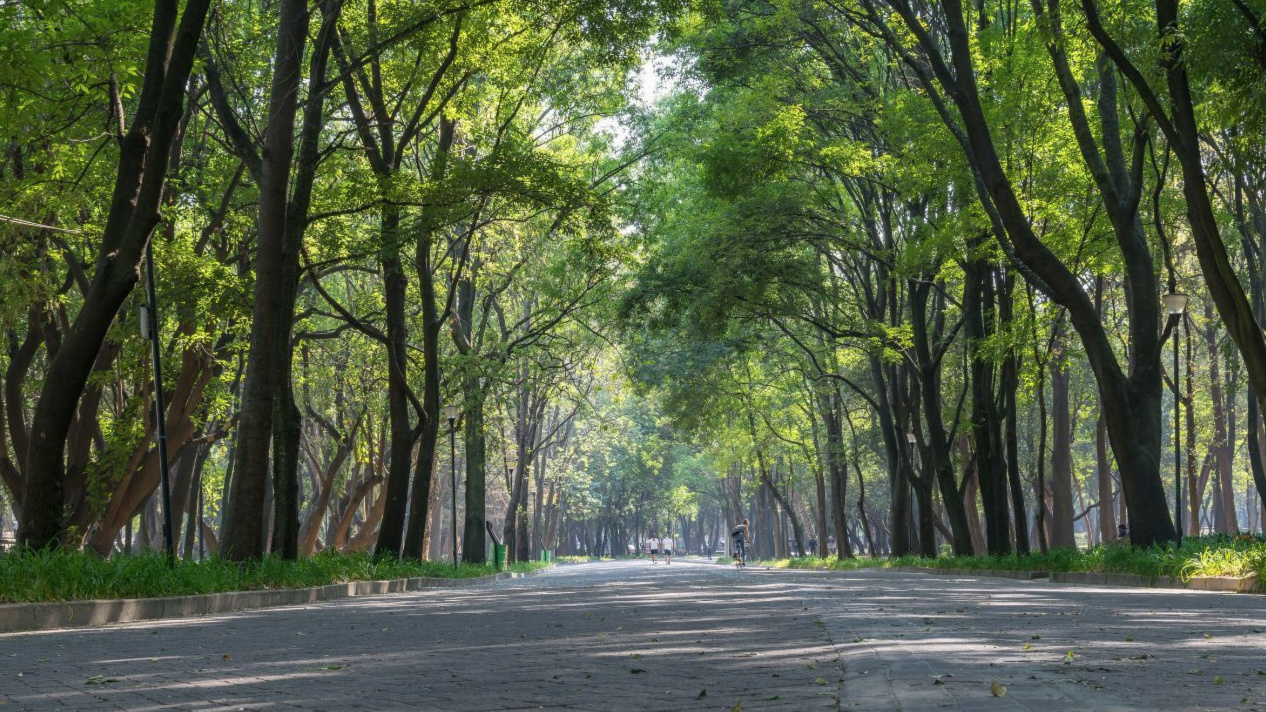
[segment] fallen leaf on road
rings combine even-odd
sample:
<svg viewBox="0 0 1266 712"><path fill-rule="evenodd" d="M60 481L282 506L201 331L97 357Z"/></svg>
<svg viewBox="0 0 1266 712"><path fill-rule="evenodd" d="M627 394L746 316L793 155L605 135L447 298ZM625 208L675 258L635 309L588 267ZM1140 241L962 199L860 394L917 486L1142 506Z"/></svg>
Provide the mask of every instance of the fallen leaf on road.
<svg viewBox="0 0 1266 712"><path fill-rule="evenodd" d="M1006 686L1002 685L999 681L996 680L991 683L990 690L994 697L1005 697L1007 690Z"/></svg>
<svg viewBox="0 0 1266 712"><path fill-rule="evenodd" d="M113 683L120 681L116 678L108 678L102 675L95 675L88 677L85 684L90 685L95 685Z"/></svg>
<svg viewBox="0 0 1266 712"><path fill-rule="evenodd" d="M707 694L706 689L702 689L698 695L697 695L696 699L702 699L706 698Z"/></svg>
<svg viewBox="0 0 1266 712"><path fill-rule="evenodd" d="M224 660L231 660L231 656L228 654L224 654L221 656L223 661Z"/></svg>

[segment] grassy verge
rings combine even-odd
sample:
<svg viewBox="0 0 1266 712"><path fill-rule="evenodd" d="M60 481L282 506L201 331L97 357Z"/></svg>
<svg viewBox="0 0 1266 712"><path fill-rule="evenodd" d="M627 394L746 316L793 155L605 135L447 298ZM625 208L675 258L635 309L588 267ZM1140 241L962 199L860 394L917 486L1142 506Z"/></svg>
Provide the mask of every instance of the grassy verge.
<svg viewBox="0 0 1266 712"><path fill-rule="evenodd" d="M600 562L607 562L616 560L612 557L586 556L576 555L567 555L563 556L558 556L554 557L554 561L558 563L577 563Z"/></svg>
<svg viewBox="0 0 1266 712"><path fill-rule="evenodd" d="M463 564L457 567L445 563L377 560L368 555L321 554L296 561L284 561L270 556L261 561L240 564L216 558L199 561L180 561L169 567L164 556L152 554L106 559L79 552L14 552L0 556L0 603L126 598L143 598L228 592L232 591L311 587L345 582L416 577L473 578L495 573L490 566ZM511 565L511 571L526 572L549 566L538 561Z"/></svg>
<svg viewBox="0 0 1266 712"><path fill-rule="evenodd" d="M1266 582L1266 539L1260 535L1215 535L1184 538L1182 549L1154 547L1145 549L1120 546L1100 546L1085 550L1059 549L1047 555L943 557L933 559L915 556L886 559L859 558L846 560L815 558L796 558L763 564L783 568L847 570L909 566L956 569L993 570L1035 570L1061 572L1129 573L1147 577L1172 576L1185 579L1208 576L1256 576Z"/></svg>

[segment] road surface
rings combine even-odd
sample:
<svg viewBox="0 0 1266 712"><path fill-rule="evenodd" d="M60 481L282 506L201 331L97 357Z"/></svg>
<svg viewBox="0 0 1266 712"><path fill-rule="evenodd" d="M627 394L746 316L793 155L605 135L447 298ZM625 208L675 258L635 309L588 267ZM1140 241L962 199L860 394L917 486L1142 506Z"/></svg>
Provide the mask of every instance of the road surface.
<svg viewBox="0 0 1266 712"><path fill-rule="evenodd" d="M637 561L561 566L545 574L474 590L436 590L225 615L103 628L0 636L0 710L436 710L468 712L499 710L788 710L968 710L973 711L1266 710L1266 597L1198 592L1065 586L1044 582L942 577L875 571L847 573L742 570L689 559L668 565Z"/></svg>

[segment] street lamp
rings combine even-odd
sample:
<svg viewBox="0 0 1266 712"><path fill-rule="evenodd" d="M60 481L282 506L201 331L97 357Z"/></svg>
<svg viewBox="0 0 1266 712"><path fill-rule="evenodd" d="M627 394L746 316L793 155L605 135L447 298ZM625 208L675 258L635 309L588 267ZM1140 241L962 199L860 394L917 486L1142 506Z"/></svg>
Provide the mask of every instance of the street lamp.
<svg viewBox="0 0 1266 712"><path fill-rule="evenodd" d="M906 433L906 439L910 446L911 477L907 484L908 499L907 514L907 530L910 536L914 536L916 528L915 513L916 502L913 486L913 479L917 476L918 462L917 434L912 430ZM912 540L911 547L915 545Z"/></svg>
<svg viewBox="0 0 1266 712"><path fill-rule="evenodd" d="M442 415L448 422L450 430L450 459L451 481L451 526L453 562L456 569L458 565L457 546L457 472L455 466L455 422L459 411L456 405L448 405L441 408Z"/></svg>
<svg viewBox="0 0 1266 712"><path fill-rule="evenodd" d="M531 535L531 531L528 527L527 506L523 507L523 515L520 524L523 530L523 537L529 539L529 544L526 551L522 555L530 559L534 548L539 543L530 541ZM528 491L528 506L532 506L533 518L537 516L536 500L537 492L535 487L530 487Z"/></svg>
<svg viewBox="0 0 1266 712"><path fill-rule="evenodd" d="M508 493L512 498L517 491L516 474L519 467L519 460L516 453L509 453L506 458L506 465L508 470L510 489ZM505 548L505 564L508 564L508 560L510 555L509 546L511 543L515 543L517 548L517 541L513 541L506 539L503 544ZM512 520L511 518L517 517L517 512L508 510L505 515L507 527ZM518 532L516 527L514 539L517 539Z"/></svg>
<svg viewBox="0 0 1266 712"><path fill-rule="evenodd" d="M173 528L173 514L171 509L170 482L168 459L160 340L157 301L154 276L152 239L146 242L145 260L147 283L147 304L141 308L140 325L142 337L150 341L153 378L157 454L159 462L163 516L162 523L166 555L169 563L174 565L175 555Z"/></svg>
<svg viewBox="0 0 1266 712"><path fill-rule="evenodd" d="M1179 354L1178 331L1180 319L1184 313L1188 297L1185 293L1173 292L1163 296L1165 309L1172 323L1174 373L1173 382L1174 408L1175 498L1175 516L1176 544L1180 549L1182 542L1182 501L1180 417L1181 405L1179 390Z"/></svg>

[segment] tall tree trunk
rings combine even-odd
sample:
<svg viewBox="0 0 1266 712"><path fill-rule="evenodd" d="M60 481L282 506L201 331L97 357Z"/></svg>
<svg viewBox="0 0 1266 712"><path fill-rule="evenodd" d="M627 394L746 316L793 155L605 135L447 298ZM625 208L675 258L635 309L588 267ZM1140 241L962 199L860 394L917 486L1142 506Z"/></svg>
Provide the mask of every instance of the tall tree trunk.
<svg viewBox="0 0 1266 712"><path fill-rule="evenodd" d="M993 141L977 82L972 45L961 0L945 0L942 4L949 55L947 59L941 44L927 31L925 23L906 0L888 0L908 30L912 31L925 58L932 64L931 70L915 61L912 65L928 89L940 88L958 111L955 118L942 103L938 107L972 165L975 188L1000 244L1014 264L1023 268L1027 277L1066 310L1082 342L1100 390L1101 401L1129 505L1134 542L1145 546L1173 540L1175 532L1165 499L1158 466L1160 443L1159 292L1154 263L1143 232L1128 224L1130 216L1120 214L1113 220L1129 283L1126 290L1130 317L1130 340L1133 362L1129 375L1122 369L1114 346L1085 291L1081 278L1052 252L1035 231L1035 226L1014 188ZM1073 124L1079 147L1097 180L1116 170L1103 167L1083 115L1080 100L1066 104L1082 119ZM1104 202L1114 214L1132 202L1129 196ZM1063 43L1047 43L1053 58ZM1112 181L1105 178L1098 182L1105 195ZM1061 88L1068 88L1061 71Z"/></svg>
<svg viewBox="0 0 1266 712"><path fill-rule="evenodd" d="M1073 522L1073 483L1071 441L1072 431L1069 401L1070 376L1060 346L1050 360L1052 392L1052 425L1053 435L1050 485L1052 502L1052 518L1050 524L1050 546L1057 548L1074 548L1076 544Z"/></svg>
<svg viewBox="0 0 1266 712"><path fill-rule="evenodd" d="M137 282L144 250L160 220L159 209L164 197L166 173L182 117L186 88L210 0L188 0L182 13L177 0L161 0L155 4L145 68L138 105L126 135L121 138L120 156L111 200L91 282L85 292L82 307L49 364L33 414L24 476L19 542L36 550L61 544L65 534L64 450L77 405L115 317Z"/></svg>
<svg viewBox="0 0 1266 712"><path fill-rule="evenodd" d="M1024 492L1020 478L1019 463L1017 395L1019 384L1020 359L1016 349L1009 347L1001 368L1001 386L1003 393L1005 454L1012 509L1012 523L1014 530L1015 551L1020 555L1028 555L1030 551L1029 534ZM1003 280L999 301L999 316L1002 324L1011 324L1013 317L1015 274L1009 271Z"/></svg>
<svg viewBox="0 0 1266 712"><path fill-rule="evenodd" d="M1193 346L1190 331L1190 319L1185 316L1181 320L1184 335L1185 357L1186 395L1182 398L1186 422L1184 435L1186 439L1185 449L1187 477L1188 483L1185 494L1190 513L1186 520L1186 535L1196 536L1201 530L1201 506L1203 502L1208 478L1197 476L1196 439L1196 427L1194 405L1194 392L1195 374L1193 354ZM1177 337L1176 329L1173 337ZM1215 507L1220 503L1214 502Z"/></svg>
<svg viewBox="0 0 1266 712"><path fill-rule="evenodd" d="M416 243L414 261L418 278L423 322L423 418L418 445L417 471L413 483L413 510L410 515L405 542L405 555L409 558L420 558L427 517L427 499L438 461L440 397L441 376L439 340L445 317L438 308L433 253L436 230L428 221L423 227ZM455 135L456 121L450 118L441 118L437 146L432 161L431 179L437 183L443 180L447 172L448 160Z"/></svg>
<svg viewBox="0 0 1266 712"><path fill-rule="evenodd" d="M837 542L837 559L851 558L852 552L847 543L847 462L844 456L844 447L842 429L842 415L847 417L837 390L831 388L829 393L824 393L819 397L821 414L826 436L826 452L827 468L830 474L832 506L831 510L834 526L833 532ZM824 552L828 531L824 529L820 535L820 546Z"/></svg>
<svg viewBox="0 0 1266 712"><path fill-rule="evenodd" d="M465 516L462 538L463 543L462 560L467 563L482 564L487 562L487 550L485 494L486 443L484 429L484 389L477 374L471 372L463 378L465 412L464 445L466 456Z"/></svg>
<svg viewBox="0 0 1266 712"><path fill-rule="evenodd" d="M384 253L381 259L383 276L386 314L388 364L388 405L390 441L384 515L375 549L375 556L398 557L401 553L407 519L414 446L417 434L412 423L407 372L407 346L406 283L399 252L401 218L398 208L386 206L382 216L382 233L384 241Z"/></svg>
<svg viewBox="0 0 1266 712"><path fill-rule="evenodd" d="M930 461L924 464L926 483L920 483L920 518L921 546L925 555L935 555L936 547L931 528L933 479L939 486L942 502L950 523L952 549L955 555L971 555L972 548L966 510L955 480L953 463L950 457L949 435L942 419L941 379L940 375L942 359L940 354L933 355L928 339L926 310L932 281L924 280L911 280L909 284L911 319L914 347L920 373L917 385L922 401ZM939 315L937 332L942 330Z"/></svg>
<svg viewBox="0 0 1266 712"><path fill-rule="evenodd" d="M1216 325L1211 300L1205 300L1205 338L1208 355L1210 392L1213 409L1214 431L1214 448L1216 467L1216 481L1219 497L1214 506L1214 527L1217 532L1236 532L1239 528L1234 500L1233 469L1233 442L1228 431L1228 405L1223 389Z"/></svg>
<svg viewBox="0 0 1266 712"><path fill-rule="evenodd" d="M249 350L239 421L239 437L236 452L235 476L229 496L222 540L222 555L229 560L259 559L263 553L265 518L264 501L271 443L281 378L290 373L281 353L290 351L289 339L277 340L294 315L286 258L286 236L295 124L302 77L301 66L307 38L308 16L306 3L301 0L281 0L275 57L260 171L254 297ZM282 482L283 498L288 487Z"/></svg>
<svg viewBox="0 0 1266 712"><path fill-rule="evenodd" d="M994 302L989 265L981 259L967 262L963 301L964 329L969 345L972 400L971 419L976 462L976 471L984 513L987 550L992 554L1010 554L1011 533L1006 475L1001 446L1002 429L995 406L993 382L993 366L982 352L983 342L992 332ZM978 238L970 249L977 249L984 238Z"/></svg>

